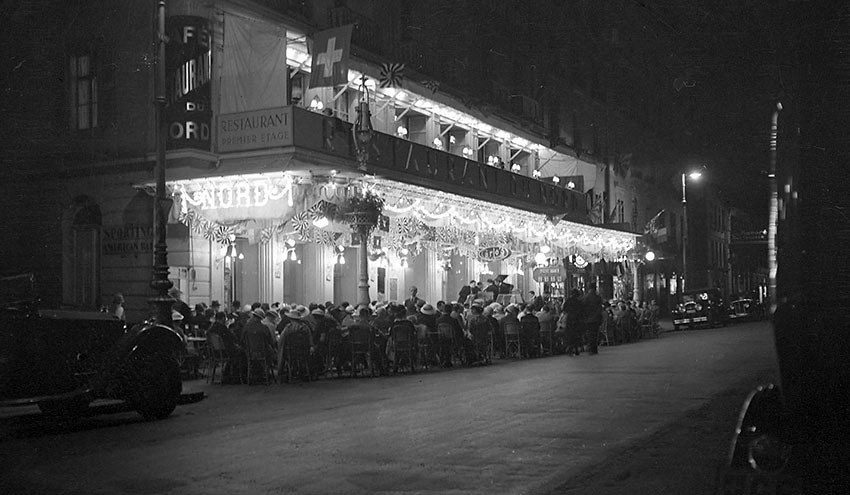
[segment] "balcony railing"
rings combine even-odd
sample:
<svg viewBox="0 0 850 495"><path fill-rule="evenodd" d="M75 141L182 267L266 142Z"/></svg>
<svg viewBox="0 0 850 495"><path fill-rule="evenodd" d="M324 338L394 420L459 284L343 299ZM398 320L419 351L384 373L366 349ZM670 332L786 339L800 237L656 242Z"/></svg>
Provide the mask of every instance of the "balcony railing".
<svg viewBox="0 0 850 495"><path fill-rule="evenodd" d="M505 170L393 136L376 132L370 145L368 165L371 173L376 173L390 179L542 214L557 216L580 222L586 221L587 215L584 193ZM293 143L296 148L304 148L350 160L351 168L356 168L355 160L356 156L350 124L339 119L322 115L299 107L292 107L292 129Z"/></svg>

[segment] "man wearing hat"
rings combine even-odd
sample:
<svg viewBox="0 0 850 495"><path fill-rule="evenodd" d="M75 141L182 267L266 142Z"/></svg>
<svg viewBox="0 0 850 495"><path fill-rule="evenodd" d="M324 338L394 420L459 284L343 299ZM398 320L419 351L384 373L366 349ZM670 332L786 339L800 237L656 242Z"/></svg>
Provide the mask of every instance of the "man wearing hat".
<svg viewBox="0 0 850 495"><path fill-rule="evenodd" d="M182 292L177 287L173 287L169 290L168 294L174 301L172 305L172 310L176 311L182 315L181 321L181 325L185 325L185 323L192 319L192 313L191 309L181 298Z"/></svg>
<svg viewBox="0 0 850 495"><path fill-rule="evenodd" d="M420 342L425 344L425 360L424 364L427 366L435 366L440 364L439 355L440 344L439 339L439 335L437 332L437 318L439 311L429 303L425 303L420 310L421 315L419 319L419 324L425 326L425 334L424 339L420 338Z"/></svg>
<svg viewBox="0 0 850 495"><path fill-rule="evenodd" d="M276 344L269 329L263 322L266 313L259 307L251 311L250 316L243 329L242 334L242 340L243 346L247 349L253 348L256 349L260 347L264 349L266 355L266 359L270 361L274 359ZM250 373L254 370L247 370Z"/></svg>
<svg viewBox="0 0 850 495"><path fill-rule="evenodd" d="M304 305L297 305L286 314L290 321L285 327L280 337L280 344L278 347L277 359L278 373L280 377L287 373L287 360L290 354L292 344L298 336L303 336L309 341L309 351L310 355L314 354L315 349L312 334L312 328L303 320L310 314L310 310ZM313 363L310 363L311 369L310 373L313 373Z"/></svg>

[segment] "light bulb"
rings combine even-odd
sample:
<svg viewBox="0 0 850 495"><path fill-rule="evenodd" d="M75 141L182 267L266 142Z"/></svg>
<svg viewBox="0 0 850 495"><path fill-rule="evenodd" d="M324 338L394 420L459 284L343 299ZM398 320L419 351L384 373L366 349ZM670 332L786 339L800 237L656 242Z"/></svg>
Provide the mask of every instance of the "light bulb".
<svg viewBox="0 0 850 495"><path fill-rule="evenodd" d="M297 260L297 255L294 249L292 250L290 250L289 257L290 260L295 261Z"/></svg>
<svg viewBox="0 0 850 495"><path fill-rule="evenodd" d="M290 238L285 242L288 247L292 248L295 246L295 242L294 240Z"/></svg>
<svg viewBox="0 0 850 495"><path fill-rule="evenodd" d="M313 221L313 225L318 228L323 228L328 226L329 224L329 219L325 216L321 216Z"/></svg>
<svg viewBox="0 0 850 495"><path fill-rule="evenodd" d="M244 258L244 254L239 252L238 257L239 260L243 260Z"/></svg>
<svg viewBox="0 0 850 495"><path fill-rule="evenodd" d="M548 254L551 250L548 245L543 245L541 246L540 247L540 252L544 254Z"/></svg>
<svg viewBox="0 0 850 495"><path fill-rule="evenodd" d="M342 255L340 255L339 258L338 263L341 265L345 265L346 263L345 257Z"/></svg>

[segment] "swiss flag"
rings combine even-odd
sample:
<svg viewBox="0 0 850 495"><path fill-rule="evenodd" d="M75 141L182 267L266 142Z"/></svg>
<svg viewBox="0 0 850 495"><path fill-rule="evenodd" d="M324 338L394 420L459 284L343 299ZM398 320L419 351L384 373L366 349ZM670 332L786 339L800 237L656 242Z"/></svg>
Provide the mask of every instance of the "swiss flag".
<svg viewBox="0 0 850 495"><path fill-rule="evenodd" d="M314 35L312 60L311 67L310 87L314 88L319 87L335 86L347 84L350 47L350 43L353 26L352 24L319 32Z"/></svg>

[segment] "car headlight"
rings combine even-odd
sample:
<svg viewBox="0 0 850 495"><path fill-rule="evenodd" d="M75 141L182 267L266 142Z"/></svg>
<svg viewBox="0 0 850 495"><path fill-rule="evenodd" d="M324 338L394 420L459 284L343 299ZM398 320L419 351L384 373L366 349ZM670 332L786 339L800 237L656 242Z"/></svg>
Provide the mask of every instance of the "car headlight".
<svg viewBox="0 0 850 495"><path fill-rule="evenodd" d="M780 439L773 435L767 434L763 434L751 440L748 445L748 461L751 467L757 471L772 472L776 472L782 469L787 463L790 452L790 446L783 443Z"/></svg>

